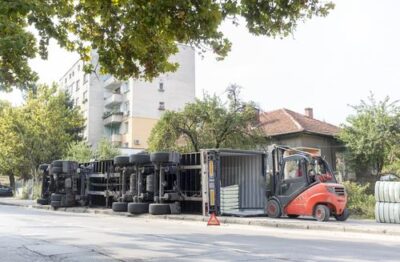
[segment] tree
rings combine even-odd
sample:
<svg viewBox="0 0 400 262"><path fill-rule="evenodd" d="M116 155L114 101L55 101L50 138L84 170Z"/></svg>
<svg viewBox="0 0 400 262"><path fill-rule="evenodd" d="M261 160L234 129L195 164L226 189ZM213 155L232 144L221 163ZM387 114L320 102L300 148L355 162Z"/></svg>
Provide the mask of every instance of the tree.
<svg viewBox="0 0 400 262"><path fill-rule="evenodd" d="M97 160L107 160L112 159L116 156L120 155L121 153L119 149L115 146L106 138L102 138L99 142L93 156Z"/></svg>
<svg viewBox="0 0 400 262"><path fill-rule="evenodd" d="M93 152L91 148L87 143L86 141L77 141L79 142L74 142L70 144L67 152L64 158L67 160L71 160L76 161L81 163L85 162L89 162L93 158Z"/></svg>
<svg viewBox="0 0 400 262"><path fill-rule="evenodd" d="M14 108L8 103L1 101L0 112L0 174L4 175L9 177L10 185L15 191L15 177L23 176L29 172L29 164L24 157L24 147L21 140L18 139L18 135L13 127L15 122L19 119L18 114L20 113L18 109Z"/></svg>
<svg viewBox="0 0 400 262"><path fill-rule="evenodd" d="M212 96L205 94L202 100L197 99L194 103L186 105L182 112L167 111L152 130L149 140L149 151L175 150L182 151L198 151L202 148L244 148L242 149L254 148L265 143L264 137L258 121L258 111L254 102L245 102L240 99L240 87L233 85L227 89L228 103L223 103L221 99L215 95Z"/></svg>
<svg viewBox="0 0 400 262"><path fill-rule="evenodd" d="M377 101L371 93L367 101L361 101L360 105L354 106L353 107L357 114L351 115L347 118L347 123L342 126L343 127L339 137L346 145L350 151L350 161L355 165L366 167L372 167L377 175L381 174L383 168L392 162L390 156L400 145L400 108L397 101L391 102L388 96L382 101Z"/></svg>
<svg viewBox="0 0 400 262"><path fill-rule="evenodd" d="M162 73L176 70L178 65L167 60L170 56L178 51L177 43L187 44L199 48L200 52L210 49L222 60L229 52L231 45L219 28L223 20L229 20L237 25L239 16L245 19L248 30L255 35L286 36L292 33L296 28L298 21L303 21L314 16L326 16L334 6L331 2L316 0L265 0L255 1L251 0L193 1L176 0L170 1L121 0L103 1L83 1L61 0L38 1L24 0L6 0L0 2L0 89L8 91L14 86L22 89L32 87L37 79L37 74L28 66L28 60L40 55L43 60L47 58L49 40L54 39L66 50L78 52L83 61L90 61L90 50L97 50L102 72L111 74L121 79L132 77L150 79ZM87 72L94 70L89 63L84 67ZM38 40L30 28L35 28L38 33Z"/></svg>
<svg viewBox="0 0 400 262"><path fill-rule="evenodd" d="M5 111L0 116L0 133L4 139L0 143L0 152L7 152L5 153L0 153L0 162L4 163L2 172L8 172L15 175L30 174L35 178L38 165L44 163L48 163L63 156L67 150L70 143L80 138L80 134L84 127L84 120L79 108L74 107L68 95L63 92L57 92L57 86L50 87L43 85L38 87L35 92L31 91L27 94L26 101L24 105L18 108L6 107Z"/></svg>

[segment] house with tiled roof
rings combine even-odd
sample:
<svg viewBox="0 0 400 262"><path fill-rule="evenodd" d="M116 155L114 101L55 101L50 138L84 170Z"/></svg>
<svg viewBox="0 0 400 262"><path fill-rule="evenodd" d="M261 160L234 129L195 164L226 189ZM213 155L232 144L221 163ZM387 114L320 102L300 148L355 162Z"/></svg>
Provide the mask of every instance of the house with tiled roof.
<svg viewBox="0 0 400 262"><path fill-rule="evenodd" d="M261 126L265 133L269 145L270 144L277 144L295 147L315 147L321 149L321 155L332 165L333 169L336 169L336 157L343 149L343 145L335 138L341 129L336 126L314 118L312 108L306 108L304 114L301 114L285 108L268 112L264 112L260 114L260 120Z"/></svg>

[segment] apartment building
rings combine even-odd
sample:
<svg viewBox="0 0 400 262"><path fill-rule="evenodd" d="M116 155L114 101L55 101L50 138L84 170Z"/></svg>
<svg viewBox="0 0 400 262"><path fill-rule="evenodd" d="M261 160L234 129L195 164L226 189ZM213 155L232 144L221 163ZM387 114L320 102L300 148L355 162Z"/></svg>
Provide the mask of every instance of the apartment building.
<svg viewBox="0 0 400 262"><path fill-rule="evenodd" d="M86 119L86 126L83 136L94 148L102 137L107 137L113 143L123 148L125 152L133 152L146 149L148 140L151 130L166 110L181 110L187 103L195 101L195 53L192 47L180 45L178 54L171 57L171 61L178 62L180 66L176 72L164 74L150 82L130 78L128 81L121 81L110 75L100 75L98 68L98 57L96 53L92 52L92 65L97 69L95 73L89 74L84 74L82 61L77 61L59 81L60 87L68 92L74 101L75 105L80 107Z"/></svg>

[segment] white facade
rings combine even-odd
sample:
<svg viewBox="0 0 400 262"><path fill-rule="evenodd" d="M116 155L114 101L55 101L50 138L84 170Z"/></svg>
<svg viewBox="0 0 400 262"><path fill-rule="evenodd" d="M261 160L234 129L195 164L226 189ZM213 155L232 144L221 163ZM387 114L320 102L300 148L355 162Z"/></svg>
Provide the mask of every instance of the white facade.
<svg viewBox="0 0 400 262"><path fill-rule="evenodd" d="M97 72L87 75L83 72L83 62L79 61L74 64L59 81L60 88L70 93L75 105L80 107L86 119L86 126L83 136L92 146L96 146L101 137L106 137L125 148L139 149L145 149L147 145L147 138L152 127L161 116L165 110L181 110L187 103L195 101L195 53L192 47L180 45L178 54L171 57L171 61L178 62L180 66L176 72L162 75L151 82L147 82L131 78L127 81L120 81L109 75L101 75ZM92 53L92 63L97 69L98 53Z"/></svg>

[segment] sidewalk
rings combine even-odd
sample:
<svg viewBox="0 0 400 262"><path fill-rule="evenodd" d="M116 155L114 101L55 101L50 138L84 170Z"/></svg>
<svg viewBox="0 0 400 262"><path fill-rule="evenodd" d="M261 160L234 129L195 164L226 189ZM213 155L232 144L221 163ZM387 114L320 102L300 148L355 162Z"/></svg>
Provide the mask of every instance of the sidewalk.
<svg viewBox="0 0 400 262"><path fill-rule="evenodd" d="M291 219L287 218L273 219L265 217L254 217L250 218L238 217L218 217L221 223L226 224L233 224L252 225L283 228L317 230L346 232L363 233L381 234L394 235L400 235L400 225L394 224L389 224L377 223L373 220L360 220L350 219L345 222L339 222L332 220L328 222L318 222L311 218L305 218ZM101 208L75 207L71 207L69 208L58 208L57 211L60 211L76 213L84 213L99 214L153 219L181 220L188 221L208 221L208 217L204 217L200 215L191 215L187 214L175 215L165 215L155 216L147 214L141 215L132 215L128 213L114 213L111 209ZM21 200L13 198L0 198L0 205L8 205L34 208L48 210L52 210L50 206L43 206L36 204L36 202L32 200Z"/></svg>

